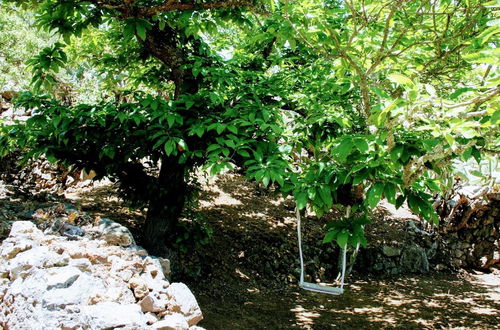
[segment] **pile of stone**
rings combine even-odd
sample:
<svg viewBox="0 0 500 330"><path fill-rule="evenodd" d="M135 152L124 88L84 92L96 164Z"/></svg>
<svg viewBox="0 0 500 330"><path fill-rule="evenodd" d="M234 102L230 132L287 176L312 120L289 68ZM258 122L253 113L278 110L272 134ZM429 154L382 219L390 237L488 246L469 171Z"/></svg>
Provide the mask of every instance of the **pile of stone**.
<svg viewBox="0 0 500 330"><path fill-rule="evenodd" d="M87 226L76 233L73 227L72 237L61 235L48 229L46 234L29 221L14 221L9 237L0 245L0 325L6 329L180 329L201 329L196 325L202 318L202 314L194 296L184 283L170 283L165 276L170 272L169 260L149 256L145 250L135 245L130 233L125 227L104 218L97 226Z"/></svg>
<svg viewBox="0 0 500 330"><path fill-rule="evenodd" d="M413 219L409 219L405 221L405 226L400 233L400 240L391 244L371 244L365 249L361 250L355 265L358 270L365 272L392 275L411 273L425 273L431 270L443 270L451 268L442 262L442 251L439 250L439 234L419 228L419 223ZM388 221L394 221L390 219Z"/></svg>
<svg viewBox="0 0 500 330"><path fill-rule="evenodd" d="M443 248L450 257L449 263L454 267L484 269L500 264L500 193L491 191L489 187L464 186L454 191L448 199L442 201L438 207L442 220L438 229L442 242Z"/></svg>
<svg viewBox="0 0 500 330"><path fill-rule="evenodd" d="M480 187L464 186L454 191L446 198L439 198L434 205L441 219L438 226L432 226L422 221L412 219L406 220L404 229L400 231L399 240L390 244L372 244L366 249L361 250L355 266L360 271L386 274L391 275L406 273L424 273L430 271L456 270L460 268L473 269L486 269L500 265L500 193L493 192L487 187Z"/></svg>

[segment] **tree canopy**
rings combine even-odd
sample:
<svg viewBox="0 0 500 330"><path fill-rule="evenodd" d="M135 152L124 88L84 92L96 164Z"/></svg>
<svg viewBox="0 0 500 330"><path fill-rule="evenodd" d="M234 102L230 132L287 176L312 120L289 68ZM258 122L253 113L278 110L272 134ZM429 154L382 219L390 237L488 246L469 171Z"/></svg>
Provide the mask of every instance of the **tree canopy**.
<svg viewBox="0 0 500 330"><path fill-rule="evenodd" d="M0 136L1 155L20 148L30 157L44 153L49 159L86 168L118 181L126 197L137 205L148 205L143 244L154 252L160 251L167 238L176 237L178 220L188 202L195 198L192 182L196 168L202 167L214 174L239 167L251 178L294 198L298 209L310 208L319 217L333 209L354 208L354 216L328 225L325 242L336 241L340 246L365 244L363 229L368 212L384 198L398 208L406 201L412 211L429 221L438 222L431 197L453 183L453 159L476 160L499 153L499 23L495 16L500 4L495 1L408 1L404 0L364 1L173 1L135 0L47 1L2 1L3 10L24 10L34 15L34 23L54 40L28 61L33 73L31 90L20 97L17 105L34 110L34 116L24 123L3 127Z"/></svg>

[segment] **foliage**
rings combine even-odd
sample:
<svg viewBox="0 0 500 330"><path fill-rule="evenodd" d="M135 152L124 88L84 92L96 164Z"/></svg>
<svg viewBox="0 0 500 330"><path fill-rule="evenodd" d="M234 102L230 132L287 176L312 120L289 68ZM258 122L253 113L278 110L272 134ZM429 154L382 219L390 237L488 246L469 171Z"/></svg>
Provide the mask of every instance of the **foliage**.
<svg viewBox="0 0 500 330"><path fill-rule="evenodd" d="M177 168L188 178L201 165L213 174L240 166L249 177L294 197L299 209L309 208L319 217L335 208L357 205L359 218L343 220L328 227L325 242L336 240L339 245L365 243L362 228L366 214L384 198L399 208L406 201L411 210L426 220L437 223L438 217L432 206L432 195L441 192L451 180L453 159L481 161L486 153L498 153L500 111L497 100L499 94L498 41L500 29L494 15L500 4L494 1L316 1L215 2L111 1L58 1L21 1L23 6L37 13L37 24L48 31L54 31L62 40L44 49L29 62L34 73L33 89L50 91L62 66L78 77L84 73L93 78L103 91L91 104L56 101L46 96L25 93L18 106L34 109L36 114L24 124L5 128L0 136L0 152L22 147L31 156L43 153L49 157L94 170L119 181L128 197L138 203L152 203L161 189L176 190L146 170L161 163Z"/></svg>

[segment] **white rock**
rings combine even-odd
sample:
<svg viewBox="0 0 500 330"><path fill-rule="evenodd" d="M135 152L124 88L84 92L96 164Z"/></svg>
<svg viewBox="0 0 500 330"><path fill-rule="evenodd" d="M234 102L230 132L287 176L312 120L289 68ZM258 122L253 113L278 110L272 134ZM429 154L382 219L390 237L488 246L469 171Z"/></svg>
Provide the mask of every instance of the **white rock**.
<svg viewBox="0 0 500 330"><path fill-rule="evenodd" d="M164 311L168 302L168 300L159 299L152 294L148 294L147 296L142 299L139 303L143 312L152 312L156 313Z"/></svg>
<svg viewBox="0 0 500 330"><path fill-rule="evenodd" d="M0 325L8 329L98 329L109 328L136 329L150 329L152 324L154 329L187 329L202 318L196 299L184 284L176 283L172 288L163 275L169 260L150 257L143 258L136 250L119 246L111 246L103 240L91 240L87 237L74 241L68 241L65 237L43 234L30 222L14 223L10 236L0 246ZM159 322L159 317L151 312L167 316Z"/></svg>
<svg viewBox="0 0 500 330"><path fill-rule="evenodd" d="M149 293L149 289L145 281L137 274L135 274L131 279L129 282L129 286L133 289L134 294L137 299L141 299L145 297Z"/></svg>
<svg viewBox="0 0 500 330"><path fill-rule="evenodd" d="M0 281L0 301L4 296L8 289L10 284L10 282L9 280L5 278L1 278Z"/></svg>
<svg viewBox="0 0 500 330"><path fill-rule="evenodd" d="M10 274L10 278L14 280L20 276L25 276L31 268L35 267L36 268L60 266L64 266L68 264L69 260L68 256L58 254L52 251L47 246L40 246L18 254L8 262L7 267Z"/></svg>
<svg viewBox="0 0 500 330"><path fill-rule="evenodd" d="M136 245L132 235L129 230L125 227L109 219L104 219L101 220L97 229L101 236L101 239L105 240L109 245L114 245L125 246Z"/></svg>
<svg viewBox="0 0 500 330"><path fill-rule="evenodd" d="M70 259L69 264L71 266L73 266L84 272L90 271L92 266L91 262L86 258L79 258L75 259Z"/></svg>
<svg viewBox="0 0 500 330"><path fill-rule="evenodd" d="M163 270L162 264L158 258L153 258L149 256L144 259L144 270L151 275L152 278L157 279L164 279L165 277Z"/></svg>
<svg viewBox="0 0 500 330"><path fill-rule="evenodd" d="M157 330L182 330L189 329L189 325L187 321L184 317L184 316L178 313L173 313L175 314L166 315L163 319L163 320L157 322L152 325L151 328Z"/></svg>
<svg viewBox="0 0 500 330"><path fill-rule="evenodd" d="M105 302L94 305L81 307L81 312L86 320L86 323L90 329L101 329L122 327L126 327L129 329L145 329L147 326L147 320L145 316L138 305L132 304L123 305L115 302Z"/></svg>
<svg viewBox="0 0 500 330"><path fill-rule="evenodd" d="M0 257L7 259L11 259L15 257L18 253L26 251L37 245L36 243L30 240L23 238L19 239L7 238L3 243L0 252Z"/></svg>
<svg viewBox="0 0 500 330"><path fill-rule="evenodd" d="M166 292L166 288L171 284L169 282L163 279L162 280L163 276L158 276L154 279L149 272L145 272L140 275L140 277L146 285L150 291L154 291L160 293Z"/></svg>
<svg viewBox="0 0 500 330"><path fill-rule="evenodd" d="M195 297L186 285L182 283L172 283L166 290L168 295L171 297L173 304L178 306L181 312L187 320L189 325L194 325L203 319L203 316Z"/></svg>
<svg viewBox="0 0 500 330"><path fill-rule="evenodd" d="M37 228L35 224L29 221L17 221L12 224L12 225L9 237L13 237L18 236L22 234L43 234L42 231Z"/></svg>
<svg viewBox="0 0 500 330"><path fill-rule="evenodd" d="M170 261L169 259L161 258L162 257L158 258L158 259L161 265L164 275L169 275L171 271L170 265Z"/></svg>
<svg viewBox="0 0 500 330"><path fill-rule="evenodd" d="M145 322L149 325L150 325L158 321L158 316L157 318L156 314L150 312L146 312L145 315L147 321Z"/></svg>
<svg viewBox="0 0 500 330"><path fill-rule="evenodd" d="M47 290L55 289L60 288L66 288L72 285L78 278L82 273L78 268L70 266L66 266L62 267L57 268L55 267L47 270L47 274L48 274L46 283L47 287Z"/></svg>
<svg viewBox="0 0 500 330"><path fill-rule="evenodd" d="M43 297L43 303L45 307L54 309L55 308L63 308L68 305L86 305L91 297L105 291L106 288L103 281L97 277L82 273L72 285L66 288L60 288L47 291Z"/></svg>

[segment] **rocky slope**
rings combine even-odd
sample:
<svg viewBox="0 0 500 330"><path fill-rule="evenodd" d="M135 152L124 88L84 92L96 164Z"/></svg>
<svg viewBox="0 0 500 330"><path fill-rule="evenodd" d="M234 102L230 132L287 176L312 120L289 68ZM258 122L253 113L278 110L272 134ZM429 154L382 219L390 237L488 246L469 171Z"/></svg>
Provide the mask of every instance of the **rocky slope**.
<svg viewBox="0 0 500 330"><path fill-rule="evenodd" d="M134 245L132 237L126 228L104 218L95 226L77 227L65 223L57 232L51 227L43 232L30 221L14 221L9 237L0 245L0 325L6 329L109 329L113 328L132 329L201 329L195 325L203 318L195 297L184 283L170 283L164 276L169 273L169 260L148 256L146 251Z"/></svg>

